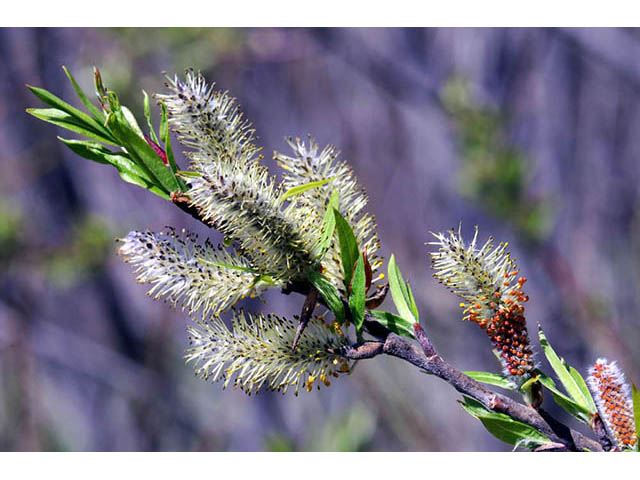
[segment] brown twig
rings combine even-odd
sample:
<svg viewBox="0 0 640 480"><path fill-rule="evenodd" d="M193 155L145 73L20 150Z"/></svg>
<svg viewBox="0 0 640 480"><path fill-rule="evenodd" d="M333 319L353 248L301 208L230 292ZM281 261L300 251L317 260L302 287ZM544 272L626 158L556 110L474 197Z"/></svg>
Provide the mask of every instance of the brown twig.
<svg viewBox="0 0 640 480"><path fill-rule="evenodd" d="M533 408L519 403L505 396L491 391L483 385L460 372L449 364L438 355L427 356L422 347L415 342L392 333L382 342L369 342L366 347L368 352L378 352L367 357L362 357L362 346L353 346L354 350L344 349L343 354L349 358L351 352L357 353L356 358L369 358L382 353L402 359L418 367L427 373L434 375L446 381L461 393L478 401L492 411L505 414L512 418L535 428L548 437L552 442L561 444L570 450L580 450L603 451L602 446L597 442L553 420L546 414L544 416Z"/></svg>
<svg viewBox="0 0 640 480"><path fill-rule="evenodd" d="M302 334L302 333L310 320L314 310L317 303L318 295L318 291L312 286L303 305L300 317L299 322L292 346L292 350L295 350Z"/></svg>

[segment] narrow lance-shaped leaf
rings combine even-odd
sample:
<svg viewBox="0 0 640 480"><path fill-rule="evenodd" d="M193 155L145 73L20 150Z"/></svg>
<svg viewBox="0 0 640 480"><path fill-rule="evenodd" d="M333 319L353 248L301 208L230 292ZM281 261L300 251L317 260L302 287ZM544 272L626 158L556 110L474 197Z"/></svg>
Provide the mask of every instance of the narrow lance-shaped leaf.
<svg viewBox="0 0 640 480"><path fill-rule="evenodd" d="M89 112L91 113L100 125L104 124L105 117L103 112L99 109L92 103L76 81L69 70L64 65L62 68L69 79L76 93ZM108 135L108 131L104 126L102 132L106 135Z"/></svg>
<svg viewBox="0 0 640 480"><path fill-rule="evenodd" d="M107 159L107 155L112 154L113 152L100 143L92 141L85 140L65 139L58 136L57 138L76 154L82 157L96 162L102 164L108 165L112 163Z"/></svg>
<svg viewBox="0 0 640 480"><path fill-rule="evenodd" d="M364 320L365 298L366 294L365 289L366 278L365 280L364 260L362 255L360 255L356 263L356 265L351 286L351 293L349 298L349 302L352 318L357 331L360 331Z"/></svg>
<svg viewBox="0 0 640 480"><path fill-rule="evenodd" d="M358 258L359 252L357 241L351 227L337 209L334 209L336 228L339 240L344 277L344 283L347 290L350 285L353 273L353 268Z"/></svg>
<svg viewBox="0 0 640 480"><path fill-rule="evenodd" d="M170 200L170 196L165 192L153 184L146 180L141 177L137 176L133 174L129 171L118 169L118 172L122 180L126 182L143 188L149 191L166 200Z"/></svg>
<svg viewBox="0 0 640 480"><path fill-rule="evenodd" d="M345 314L344 306L336 289L326 277L318 272L313 272L309 275L308 279L321 295L328 307L334 314L338 323L344 323L346 315Z"/></svg>
<svg viewBox="0 0 640 480"><path fill-rule="evenodd" d="M181 191L187 191L188 189L185 183L181 178L177 176L178 172L178 166L175 160L172 148L170 134L170 130L168 127L168 113L165 104L161 104L161 114L160 135L164 144L168 163L170 167L174 177L178 183Z"/></svg>
<svg viewBox="0 0 640 480"><path fill-rule="evenodd" d="M169 193L178 189L178 185L174 176L166 167L160 158L146 141L129 122L122 110L116 110L109 116L108 123L117 138L127 150L132 157L137 157L141 162L151 173L159 186Z"/></svg>
<svg viewBox="0 0 640 480"><path fill-rule="evenodd" d="M400 271L397 265L394 254L392 255L389 261L388 267L389 285L394 303L399 314L406 319L418 322L417 311L412 300L412 296L403 279Z"/></svg>
<svg viewBox="0 0 640 480"><path fill-rule="evenodd" d="M86 113L65 102L50 92L41 88L27 85L28 89L41 100L48 105L68 114L71 117L75 119L75 123L83 125L86 129L94 132L96 134L108 138L108 133L103 125L95 119Z"/></svg>
<svg viewBox="0 0 640 480"><path fill-rule="evenodd" d="M112 140L98 132L97 132L85 123L81 122L76 118L61 110L53 108L35 109L37 108L30 108L25 111L33 116L39 119L74 132L105 143L113 145L117 145L117 141Z"/></svg>
<svg viewBox="0 0 640 480"><path fill-rule="evenodd" d="M125 106L121 106L120 109L124 117L131 128L140 138L144 139L144 134L136 119L134 115L129 108Z"/></svg>
<svg viewBox="0 0 640 480"><path fill-rule="evenodd" d="M519 422L506 415L492 412L487 409L479 402L465 395L464 402L460 402L461 406L470 414L480 420L488 431L497 438L506 443L516 446L521 446L527 448L532 449L550 442L548 437L529 425Z"/></svg>
<svg viewBox="0 0 640 480"><path fill-rule="evenodd" d="M634 383L631 383L632 393L632 397L634 413L634 419L636 434L636 451L640 452L640 391L636 387Z"/></svg>
<svg viewBox="0 0 640 480"><path fill-rule="evenodd" d="M157 187L152 182L145 171L137 165L123 152L113 152L97 142L66 139L59 137L57 138L78 155L84 158L103 164L109 164L116 168L121 178L127 182L144 188L165 199L169 199L168 195Z"/></svg>
<svg viewBox="0 0 640 480"><path fill-rule="evenodd" d="M328 183L337 178L337 176L332 177L318 181L311 182L293 187L286 191L282 197L282 200L285 200L289 198L303 193L311 189L319 187L324 185Z"/></svg>
<svg viewBox="0 0 640 480"><path fill-rule="evenodd" d="M569 366L559 358L549 343L540 326L539 327L539 340L547 359L572 400L592 413L595 413L595 408L592 408L593 402L590 395L585 396L581 387L567 367Z"/></svg>
<svg viewBox="0 0 640 480"><path fill-rule="evenodd" d="M506 376L498 374L488 372L480 371L463 371L464 374L479 382L496 386L506 389L510 390L514 390L518 388L518 386Z"/></svg>
<svg viewBox="0 0 640 480"><path fill-rule="evenodd" d="M151 117L150 104L150 100L147 92L143 90L144 102L144 115L147 121L150 136L155 143L158 144L160 143L158 139L154 130Z"/></svg>
<svg viewBox="0 0 640 480"><path fill-rule="evenodd" d="M553 380L542 372L536 369L536 381L538 381L544 386L551 391L555 402L570 414L579 420L589 425L593 417L593 413L586 407L574 401L558 390Z"/></svg>
<svg viewBox="0 0 640 480"><path fill-rule="evenodd" d="M398 335L410 338L415 338L413 327L413 323L401 317L390 312L378 311L370 311L371 315L375 318L375 320L392 332Z"/></svg>
<svg viewBox="0 0 640 480"><path fill-rule="evenodd" d="M574 380L576 384L581 391L584 398L586 402L587 409L591 412L596 412L596 406L592 396L589 390L585 380L582 376L576 369L569 365L563 359L563 363L567 369Z"/></svg>
<svg viewBox="0 0 640 480"><path fill-rule="evenodd" d="M319 254L320 258L322 258L331 245L336 224L335 218L334 209L338 207L339 194L336 189L331 196L324 216L323 223L322 232L318 247L320 253Z"/></svg>

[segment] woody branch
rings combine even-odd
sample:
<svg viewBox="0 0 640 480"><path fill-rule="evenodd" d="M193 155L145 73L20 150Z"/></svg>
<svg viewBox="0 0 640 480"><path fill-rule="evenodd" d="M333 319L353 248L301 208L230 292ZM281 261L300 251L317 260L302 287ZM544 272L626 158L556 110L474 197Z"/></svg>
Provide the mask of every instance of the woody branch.
<svg viewBox="0 0 640 480"><path fill-rule="evenodd" d="M364 329L377 340L361 342L342 349L339 353L347 358L356 360L370 358L383 354L389 355L406 361L428 373L443 379L461 393L478 401L491 411L506 414L513 419L531 426L548 436L553 444L562 445L556 449L578 451L584 450L597 451L604 451L603 445L569 428L550 417L544 410L527 406L490 390L453 367L437 354L429 338L416 323L416 334L417 342L401 337L389 331L377 322L366 311ZM175 194L170 197L174 204L197 220L210 227L210 222L205 221L185 194ZM282 291L285 295L294 292L307 296L313 287L305 282L289 282ZM324 303L321 298L317 298L318 303Z"/></svg>

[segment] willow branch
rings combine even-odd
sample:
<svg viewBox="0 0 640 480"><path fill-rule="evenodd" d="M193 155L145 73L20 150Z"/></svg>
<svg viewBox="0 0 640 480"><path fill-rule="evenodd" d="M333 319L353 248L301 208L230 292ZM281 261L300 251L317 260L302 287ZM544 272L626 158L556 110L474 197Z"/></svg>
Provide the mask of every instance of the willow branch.
<svg viewBox="0 0 640 480"><path fill-rule="evenodd" d="M356 360L371 358L383 354L392 356L406 361L428 373L443 379L461 393L478 401L491 411L505 414L515 420L526 424L545 434L551 441L552 450L578 450L603 451L603 445L569 428L553 419L550 415L540 408L536 409L517 402L503 395L496 393L454 368L437 354L429 338L417 323L415 327L417 342L399 336L389 331L366 313L364 325L365 330L377 340L367 341L342 348L339 353L345 357ZM183 193L175 192L171 196L171 201L186 213L210 227L210 223L204 220L197 208L192 205L188 196ZM309 283L301 281L291 281L282 290L283 294L298 293L307 296L314 290ZM323 304L323 299L318 295L317 302ZM307 310L309 306L306 301L303 310Z"/></svg>
<svg viewBox="0 0 640 480"><path fill-rule="evenodd" d="M603 451L602 446L597 442L561 424L553 419L545 412L519 403L503 395L494 392L457 370L436 353L427 357L422 346L415 342L390 332L384 341L377 341L360 343L343 349L340 353L346 357L355 359L370 358L382 354L393 356L409 362L427 373L434 375L444 380L461 393L478 401L491 411L505 414L517 421L524 423L531 426L547 436L552 442L563 445L565 449L576 451L586 450L597 451Z"/></svg>

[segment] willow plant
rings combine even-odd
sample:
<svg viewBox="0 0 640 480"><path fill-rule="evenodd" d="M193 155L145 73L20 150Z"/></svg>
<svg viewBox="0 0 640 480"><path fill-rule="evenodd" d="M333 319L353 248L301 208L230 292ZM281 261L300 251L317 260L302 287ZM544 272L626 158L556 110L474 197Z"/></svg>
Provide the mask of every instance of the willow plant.
<svg viewBox="0 0 640 480"><path fill-rule="evenodd" d="M446 381L463 394L460 405L496 437L517 447L533 450L627 451L639 449L640 395L633 384L630 390L616 364L600 359L589 370L588 381L556 354L538 325L540 347L562 387L538 367L525 316L525 280L503 242L495 247L491 238L480 246L477 227L471 243L465 243L459 230L436 234L429 244L434 277L462 299L463 320L478 324L487 334L503 372L457 371L438 354L422 326L411 286L405 280L392 254L385 274L378 273L384 261L375 254L380 247L373 216L366 212L367 195L333 145L322 148L313 140L286 139L291 152L273 154L282 176L280 181L265 167L253 128L229 93L216 90L200 73L188 70L183 77L167 78L166 91L154 96L161 108L159 130L154 129L149 96L144 92L144 126L104 83L98 70L93 70L97 102L92 101L63 66L85 110L78 109L42 88L27 87L50 108L27 109L30 114L85 138L57 138L80 157L114 167L123 180L159 196L223 235L224 243L217 246L189 231L133 231L119 241L119 254L132 266L138 282L150 284L149 296L166 300L192 317L186 360L201 378L240 388L250 394L269 389L284 393L330 386L332 379L351 372L354 362L384 354L396 356ZM291 319L271 314L249 313L235 307L244 297L256 297L275 287L285 294L299 293L305 296L300 315ZM595 439L560 425L542 407L544 389L567 412L593 430ZM173 154L171 131L184 148L189 168L180 169ZM522 403L488 389L487 384L522 394ZM378 309L390 290L396 312Z"/></svg>

